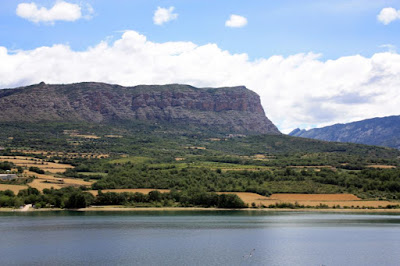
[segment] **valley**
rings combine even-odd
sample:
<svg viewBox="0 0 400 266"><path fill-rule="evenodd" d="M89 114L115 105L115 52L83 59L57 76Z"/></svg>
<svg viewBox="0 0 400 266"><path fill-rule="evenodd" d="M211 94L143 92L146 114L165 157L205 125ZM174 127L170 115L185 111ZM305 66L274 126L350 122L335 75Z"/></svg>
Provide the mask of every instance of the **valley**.
<svg viewBox="0 0 400 266"><path fill-rule="evenodd" d="M169 88L173 93L168 92L168 86L124 88L99 84L85 83L61 86L41 84L8 92L3 91L3 101L14 95L35 95L39 97L44 93L51 93L62 99L68 98L71 103L79 98L79 104L71 121L60 121L60 117L68 118L60 111L73 105L45 105L53 115L44 116L46 120L31 122L39 117L33 117L8 121L0 116L0 174L12 173L18 178L0 181L0 207L17 207L21 204L31 204L45 208L83 208L89 206L161 207L201 207L275 209L363 209L368 208L379 209L400 208L400 150L360 144L332 142L287 136L276 131L258 107L250 108L248 104L257 102L258 97L242 88L234 88L232 93L224 87L221 92L174 85ZM178 108L182 114L186 112L201 122L163 116L131 116L127 120L115 118L122 115L121 110L114 110L124 97L107 95L107 90L144 99L139 105L147 112L169 112L163 106L176 97L180 99L174 108ZM262 127L243 123L243 116L251 116L255 123L267 124ZM236 121L235 126L224 127L221 118L229 115L229 121ZM191 99L199 93L203 95L194 106ZM137 104L127 98L128 104L137 111ZM153 90L152 96L146 96L145 89ZM93 113L86 117L82 111L86 109ZM210 121L212 117L218 117L219 124ZM101 96L92 98L98 89ZM106 112L109 108L113 109L112 113Z"/></svg>

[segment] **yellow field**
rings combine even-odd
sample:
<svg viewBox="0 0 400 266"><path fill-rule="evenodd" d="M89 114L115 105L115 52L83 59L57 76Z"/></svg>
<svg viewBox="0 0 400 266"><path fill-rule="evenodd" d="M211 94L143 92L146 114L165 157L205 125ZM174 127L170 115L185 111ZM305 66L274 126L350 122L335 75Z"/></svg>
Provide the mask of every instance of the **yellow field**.
<svg viewBox="0 0 400 266"><path fill-rule="evenodd" d="M29 171L24 171L24 175L28 177L29 176L35 176L36 178L30 184L29 182L29 186L37 189L41 191L46 188L50 189L52 187L55 189L59 189L63 187L73 186L77 187L81 186L85 186L89 187L96 181L85 181L81 179L69 178L62 178L56 177L53 175L46 174L44 175Z"/></svg>
<svg viewBox="0 0 400 266"><path fill-rule="evenodd" d="M122 193L126 192L133 193L139 192L137 193L147 194L151 191L157 190L158 191L162 193L167 193L171 191L168 189L149 189L139 188L137 189L106 189L101 191L104 193L111 192L118 193ZM97 196L98 192L97 190L90 190L89 192L95 196Z"/></svg>
<svg viewBox="0 0 400 266"><path fill-rule="evenodd" d="M270 199L284 201L297 201L349 201L354 201L359 200L361 199L352 194L294 194L285 193L281 194L273 194L268 198Z"/></svg>
<svg viewBox="0 0 400 266"><path fill-rule="evenodd" d="M390 165L367 165L367 167L372 168L388 169L392 169L396 168L396 166Z"/></svg>
<svg viewBox="0 0 400 266"><path fill-rule="evenodd" d="M34 179L29 185L30 187L38 189L40 191L42 191L47 188L48 189L54 188L55 189L59 189L63 187L59 184L51 183L46 183L46 180L42 179Z"/></svg>
<svg viewBox="0 0 400 266"><path fill-rule="evenodd" d="M106 135L103 137L112 138L121 138L124 136L120 135Z"/></svg>
<svg viewBox="0 0 400 266"><path fill-rule="evenodd" d="M200 150L204 150L207 148L205 147L192 146L188 146L184 148L189 149Z"/></svg>
<svg viewBox="0 0 400 266"><path fill-rule="evenodd" d="M266 167L260 168L222 168L224 167L220 168L219 167L217 168L213 168L211 169L215 170L219 169L224 172L229 171L247 171L252 172L263 171L270 170Z"/></svg>
<svg viewBox="0 0 400 266"><path fill-rule="evenodd" d="M22 167L37 167L48 173L44 174L39 174L28 170L24 170L23 177L30 177L34 176L35 178L32 182L28 183L28 186L35 188L41 191L46 188L51 189L49 188L59 189L63 187L74 186L76 187L81 186L85 186L90 187L95 181L85 181L81 179L67 178L63 178L57 177L53 174L63 172L68 169L73 167L72 165L64 164L57 163L47 162L41 159L29 157L19 156L0 156L0 161L8 161ZM28 188L26 186L21 189ZM18 190L18 187L14 188Z"/></svg>
<svg viewBox="0 0 400 266"><path fill-rule="evenodd" d="M288 203L295 204L296 202L300 205L317 207L322 204L332 207L339 205L342 207L353 207L366 208L370 207L375 208L383 208L389 205L398 205L399 202L362 200L352 194L273 194L269 197L262 196L255 193L243 192L221 192L217 194L235 194L239 196L242 200L250 206L254 202L258 206L266 206L273 205L277 203Z"/></svg>
<svg viewBox="0 0 400 266"><path fill-rule="evenodd" d="M49 162L43 161L45 160L30 157L18 156L0 156L0 161L8 161L13 163L18 166L30 168L28 167L37 167L45 171L47 171L53 173L59 173L64 172L68 169L70 168L74 168L72 165L56 163Z"/></svg>
<svg viewBox="0 0 400 266"><path fill-rule="evenodd" d="M64 130L64 134L68 135L72 137L84 138L89 139L99 139L100 137L93 134L80 134L78 130Z"/></svg>
<svg viewBox="0 0 400 266"><path fill-rule="evenodd" d="M249 192L217 192L217 194L235 194L241 198L244 202L250 205L254 202L258 206L263 204L266 206L271 204L275 204L275 201L271 201L268 197L262 196L258 194Z"/></svg>
<svg viewBox="0 0 400 266"><path fill-rule="evenodd" d="M17 195L20 190L26 189L29 187L25 185L14 185L4 184L0 184L0 191L10 190L14 192Z"/></svg>
<svg viewBox="0 0 400 266"><path fill-rule="evenodd" d="M90 135L76 134L72 134L69 136L74 137L89 139L100 139L100 137L95 135Z"/></svg>

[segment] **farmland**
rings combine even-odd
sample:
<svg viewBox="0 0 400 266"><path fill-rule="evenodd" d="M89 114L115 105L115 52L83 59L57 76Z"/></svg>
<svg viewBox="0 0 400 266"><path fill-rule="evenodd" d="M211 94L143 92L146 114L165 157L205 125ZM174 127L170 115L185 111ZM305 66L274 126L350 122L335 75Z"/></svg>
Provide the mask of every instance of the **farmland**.
<svg viewBox="0 0 400 266"><path fill-rule="evenodd" d="M29 168L30 167L38 167L43 170L47 172L54 173L60 173L64 172L68 169L74 167L72 166L67 164L63 164L52 162L48 162L42 159L20 156L0 156L0 161L4 162L7 161L13 163L18 166L23 167Z"/></svg>
<svg viewBox="0 0 400 266"><path fill-rule="evenodd" d="M29 187L25 185L16 185L4 184L0 184L0 191L3 191L10 190L14 192L16 194L21 190L26 189Z"/></svg>
<svg viewBox="0 0 400 266"><path fill-rule="evenodd" d="M26 185L14 185L0 184L0 190L5 190L9 189L17 193L21 190L30 187L38 189L39 191L43 191L43 189L59 189L63 187L74 186L76 187L81 186L85 186L90 187L94 181L85 181L81 179L66 178L59 174L64 172L68 169L72 169L75 167L68 164L64 164L53 162L49 162L42 159L33 157L17 156L0 156L0 162L9 162L13 163L16 167L20 167L26 169L22 171L21 177L24 178L34 177L34 179ZM34 167L44 171L43 174L38 173L28 170L32 167Z"/></svg>
<svg viewBox="0 0 400 266"><path fill-rule="evenodd" d="M0 132L0 147L5 147L0 153L0 163L8 162L12 164L11 170L18 174L20 178L15 181L0 182L4 185L21 186L12 189L31 187L48 194L52 187L68 195L74 194L67 188L72 187L84 194L90 191L92 196L96 196L100 189L103 193L114 192L118 194L140 193L147 195L152 190L159 190L166 193L158 203L152 203L149 199L139 204L128 196L123 196L122 204L146 206L197 206L201 200L174 202L182 199L174 194L176 190L186 198L195 195L215 200L217 196L205 196L209 193L235 194L250 207L262 208L266 207L303 206L338 208L375 208L398 204L400 197L400 152L396 150L356 144L323 142L280 135L230 136L207 131L187 131L162 124L147 126L140 124L127 124L110 127L104 125L82 124L43 123L35 125L2 125L8 130ZM42 173L29 171L32 166L44 171Z"/></svg>

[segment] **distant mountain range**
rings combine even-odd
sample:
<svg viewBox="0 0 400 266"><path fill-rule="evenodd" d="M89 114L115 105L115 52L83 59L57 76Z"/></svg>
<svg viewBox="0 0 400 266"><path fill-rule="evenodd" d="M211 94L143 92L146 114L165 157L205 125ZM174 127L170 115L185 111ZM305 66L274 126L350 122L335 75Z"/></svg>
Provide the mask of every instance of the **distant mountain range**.
<svg viewBox="0 0 400 266"><path fill-rule="evenodd" d="M295 129L288 135L293 136L330 141L343 142L348 142L390 147L400 149L400 116L388 116L390 117L374 118L355 122L344 124L337 124L321 128L306 130Z"/></svg>
<svg viewBox="0 0 400 266"><path fill-rule="evenodd" d="M192 86L179 84L161 85L143 85L131 87L91 82L61 85L51 85L43 83L20 88L0 90L0 122L82 122L107 124L112 123L142 121L175 125L184 128L189 126L204 127L209 130L227 133L254 134L281 134L276 126L266 117L258 95L243 86L218 88L197 88Z"/></svg>

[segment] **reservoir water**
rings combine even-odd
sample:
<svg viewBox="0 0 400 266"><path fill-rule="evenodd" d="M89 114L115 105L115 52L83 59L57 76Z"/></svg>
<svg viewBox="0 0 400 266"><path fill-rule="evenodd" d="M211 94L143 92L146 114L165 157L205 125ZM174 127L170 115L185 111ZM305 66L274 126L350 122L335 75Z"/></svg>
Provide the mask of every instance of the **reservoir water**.
<svg viewBox="0 0 400 266"><path fill-rule="evenodd" d="M163 211L139 211L135 212L48 212L22 213L0 213L0 265L7 265L317 265L400 265L400 215L344 214L322 213L235 211L183 211L179 212Z"/></svg>

